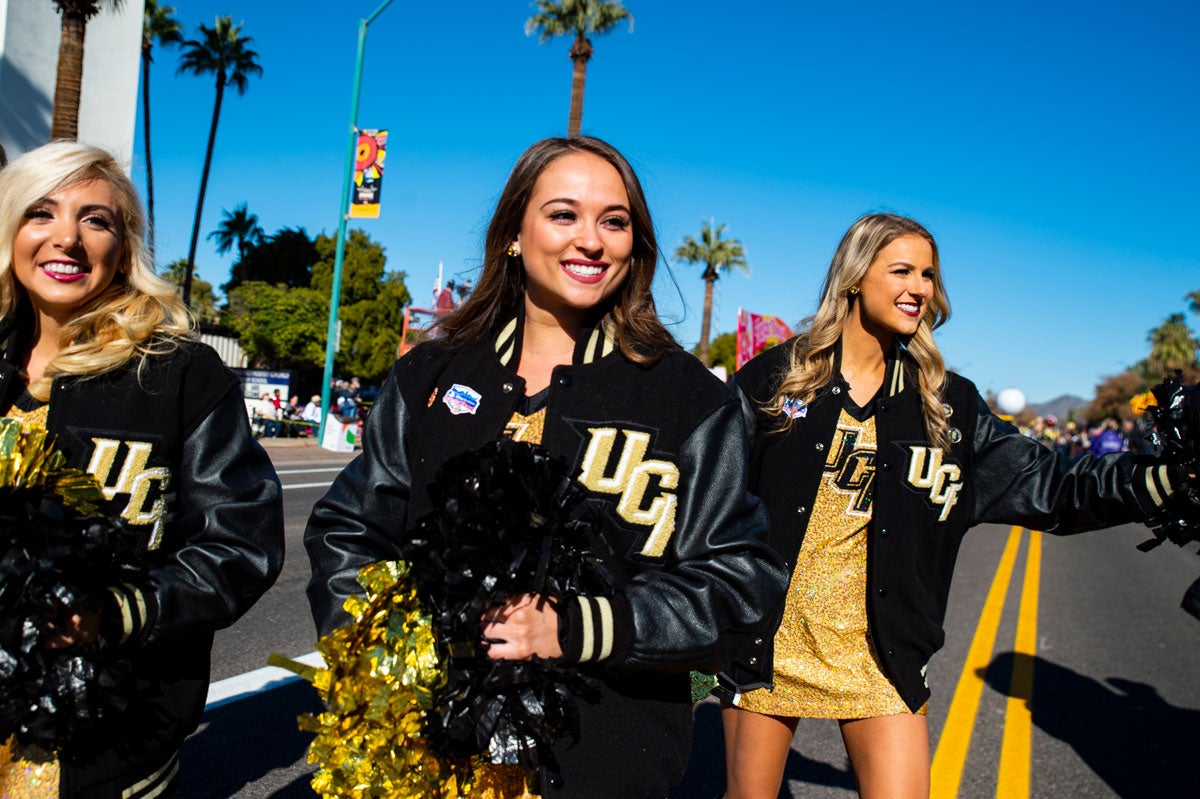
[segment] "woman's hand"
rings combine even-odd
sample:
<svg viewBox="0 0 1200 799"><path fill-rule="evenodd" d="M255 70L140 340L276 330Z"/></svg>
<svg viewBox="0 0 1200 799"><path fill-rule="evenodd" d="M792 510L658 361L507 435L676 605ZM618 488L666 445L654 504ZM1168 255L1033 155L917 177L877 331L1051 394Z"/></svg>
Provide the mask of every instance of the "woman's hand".
<svg viewBox="0 0 1200 799"><path fill-rule="evenodd" d="M542 658L561 658L562 652L558 637L558 618L556 609L550 600L535 594L525 594L491 610L482 619L482 632L484 640L488 647L488 656L493 659L527 660L536 655Z"/></svg>
<svg viewBox="0 0 1200 799"><path fill-rule="evenodd" d="M79 612L64 609L59 612L58 618L47 626L53 633L44 646L49 649L61 649L76 645L93 643L98 636L101 623L101 615L94 611L86 610Z"/></svg>

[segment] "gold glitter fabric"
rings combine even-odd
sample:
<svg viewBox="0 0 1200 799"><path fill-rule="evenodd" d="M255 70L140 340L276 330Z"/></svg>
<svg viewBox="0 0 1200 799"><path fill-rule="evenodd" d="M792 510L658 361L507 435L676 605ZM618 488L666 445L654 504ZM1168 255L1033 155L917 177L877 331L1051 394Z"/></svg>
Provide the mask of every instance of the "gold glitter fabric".
<svg viewBox="0 0 1200 799"><path fill-rule="evenodd" d="M318 766L310 783L316 793L327 799L537 799L529 789L530 774L520 768L488 764L481 758L442 757L431 749L423 733L424 714L432 707L432 695L445 681L429 615L423 609L404 561L377 563L362 569L358 578L367 595L347 598L345 608L355 620L319 640L317 647L327 666L316 670L275 657L270 662L291 668L313 683L328 709L321 713L300 717L300 728L315 733L306 759Z"/></svg>
<svg viewBox="0 0 1200 799"><path fill-rule="evenodd" d="M543 435L546 415L546 408L544 407L527 416L515 411L504 429L504 435L515 441L533 444L541 444Z"/></svg>
<svg viewBox="0 0 1200 799"><path fill-rule="evenodd" d="M5 418L12 419L25 424L33 426L46 427L49 406L47 402L30 411L24 411L14 405L6 413Z"/></svg>
<svg viewBox="0 0 1200 799"><path fill-rule="evenodd" d="M792 717L842 719L869 718L910 712L878 664L869 636L866 611L867 526L871 520L876 440L874 417L860 422L843 409L828 454L816 501L790 583L782 623L775 638L774 689L761 689L739 696L738 706L752 711Z"/></svg>
<svg viewBox="0 0 1200 799"><path fill-rule="evenodd" d="M57 799L59 784L59 768L55 759L44 760L30 757L26 758L15 738L11 738L0 747L0 799Z"/></svg>

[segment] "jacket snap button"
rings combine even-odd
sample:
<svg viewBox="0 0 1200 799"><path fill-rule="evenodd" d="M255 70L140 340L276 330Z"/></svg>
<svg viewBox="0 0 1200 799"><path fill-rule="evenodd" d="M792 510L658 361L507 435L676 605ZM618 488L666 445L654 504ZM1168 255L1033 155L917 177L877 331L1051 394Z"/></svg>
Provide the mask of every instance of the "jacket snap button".
<svg viewBox="0 0 1200 799"><path fill-rule="evenodd" d="M889 463L884 463L880 466L881 470L882 470L886 472L891 470L891 464Z"/></svg>
<svg viewBox="0 0 1200 799"><path fill-rule="evenodd" d="M888 657L895 656L895 651L892 647L887 650Z"/></svg>
<svg viewBox="0 0 1200 799"><path fill-rule="evenodd" d="M801 506L797 508L797 513L802 515L806 513L807 509L805 506Z"/></svg>
<svg viewBox="0 0 1200 799"><path fill-rule="evenodd" d="M880 530L880 536L883 537L887 537L889 534L888 529L884 528Z"/></svg>
<svg viewBox="0 0 1200 799"><path fill-rule="evenodd" d="M754 666L758 664L758 660L757 657L751 657L749 660L750 665Z"/></svg>
<svg viewBox="0 0 1200 799"><path fill-rule="evenodd" d="M840 394L842 389L838 386L834 386L832 389L832 393L836 395Z"/></svg>
<svg viewBox="0 0 1200 799"><path fill-rule="evenodd" d="M507 394L511 393L514 389L514 384L510 382L507 382L502 385L502 391Z"/></svg>
<svg viewBox="0 0 1200 799"><path fill-rule="evenodd" d="M887 596L887 590L885 587L881 587L877 589L878 596L883 597Z"/></svg>
<svg viewBox="0 0 1200 799"><path fill-rule="evenodd" d="M824 444L822 443L817 443L815 446L815 450L819 452L824 450Z"/></svg>
<svg viewBox="0 0 1200 799"><path fill-rule="evenodd" d="M559 377L558 382L563 387L570 386L572 382L572 379L570 375L563 375Z"/></svg>
<svg viewBox="0 0 1200 799"><path fill-rule="evenodd" d="M881 403L880 407L880 411L883 412L887 412L890 406L886 403Z"/></svg>
<svg viewBox="0 0 1200 799"><path fill-rule="evenodd" d="M764 640L760 637L756 637L755 640L755 645L762 645Z"/></svg>

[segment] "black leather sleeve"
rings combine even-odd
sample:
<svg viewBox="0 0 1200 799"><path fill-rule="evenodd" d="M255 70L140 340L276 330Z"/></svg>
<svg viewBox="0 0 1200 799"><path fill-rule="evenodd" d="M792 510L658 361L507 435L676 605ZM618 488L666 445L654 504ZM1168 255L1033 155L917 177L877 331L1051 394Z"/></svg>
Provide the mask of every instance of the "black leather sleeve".
<svg viewBox="0 0 1200 799"><path fill-rule="evenodd" d="M985 522L1015 524L1052 533L1071 533L1111 526L1132 521L1144 522L1161 508L1172 491L1169 467L1152 459L1127 454L1096 457L1087 454L1074 459L1063 457L1020 433L1016 427L993 416L982 397L976 394L977 422L974 437L974 500L972 525Z"/></svg>
<svg viewBox="0 0 1200 799"><path fill-rule="evenodd" d="M398 386L399 380L394 373L386 381L365 425L362 453L343 470L325 496L314 507L303 538L313 572L307 591L318 633L322 636L351 619L342 608L345 598L363 592L356 580L359 569L377 561L398 559L400 554L398 546L406 526L411 478L407 440L410 414Z"/></svg>
<svg viewBox="0 0 1200 799"><path fill-rule="evenodd" d="M173 549L163 565L150 570L150 589L144 595L139 588L127 585L126 607L140 610L144 634L134 630L134 636L149 641L227 627L240 617L273 583L283 566L284 528L280 484L266 452L252 437L240 391L234 386L186 437L176 478L175 518L169 523L165 546Z"/></svg>
<svg viewBox="0 0 1200 799"><path fill-rule="evenodd" d="M695 669L715 673L721 670L737 650L777 618L789 577L785 564L766 543L767 513L760 501L746 492L746 439L740 403L731 401L722 405L692 432L678 454L681 473L675 533L668 546L668 568L663 571L645 571L632 578L624 595L632 614L634 633L628 658L628 666L678 670Z"/></svg>

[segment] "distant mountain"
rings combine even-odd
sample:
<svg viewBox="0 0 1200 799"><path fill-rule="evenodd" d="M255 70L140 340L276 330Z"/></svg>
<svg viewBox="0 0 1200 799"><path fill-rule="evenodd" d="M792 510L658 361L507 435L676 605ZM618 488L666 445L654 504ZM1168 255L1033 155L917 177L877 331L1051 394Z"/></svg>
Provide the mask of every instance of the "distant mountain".
<svg viewBox="0 0 1200 799"><path fill-rule="evenodd" d="M1084 409L1090 404L1090 400L1067 394L1063 395L1044 403L1031 403L1028 408L1041 417L1052 415L1061 421L1068 421L1071 411Z"/></svg>

